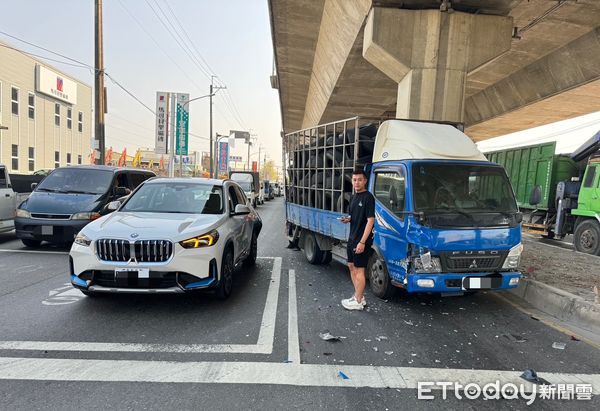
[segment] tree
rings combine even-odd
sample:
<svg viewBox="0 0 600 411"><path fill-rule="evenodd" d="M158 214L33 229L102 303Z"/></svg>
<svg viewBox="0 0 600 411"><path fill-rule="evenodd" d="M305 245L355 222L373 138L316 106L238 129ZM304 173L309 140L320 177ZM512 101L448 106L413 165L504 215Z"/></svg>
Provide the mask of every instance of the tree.
<svg viewBox="0 0 600 411"><path fill-rule="evenodd" d="M260 172L260 179L263 180L273 180L277 178L277 171L273 161L269 160L262 165L262 168Z"/></svg>

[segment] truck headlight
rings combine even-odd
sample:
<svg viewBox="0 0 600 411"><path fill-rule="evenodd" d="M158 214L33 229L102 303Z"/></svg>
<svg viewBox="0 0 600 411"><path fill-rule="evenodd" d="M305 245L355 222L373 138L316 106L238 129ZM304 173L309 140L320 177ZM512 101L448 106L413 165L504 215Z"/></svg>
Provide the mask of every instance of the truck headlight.
<svg viewBox="0 0 600 411"><path fill-rule="evenodd" d="M91 241L88 237L83 234L80 233L75 237L74 242L74 243L79 245L88 247L91 243Z"/></svg>
<svg viewBox="0 0 600 411"><path fill-rule="evenodd" d="M442 271L441 261L439 257L432 257L429 252L424 254L413 259L414 268L416 273L441 273Z"/></svg>
<svg viewBox="0 0 600 411"><path fill-rule="evenodd" d="M31 218L31 213L23 209L17 209L16 212L16 217L25 218Z"/></svg>
<svg viewBox="0 0 600 411"><path fill-rule="evenodd" d="M82 212L80 213L76 213L71 216L72 221L73 220L94 220L99 218L102 216L98 213L94 212Z"/></svg>
<svg viewBox="0 0 600 411"><path fill-rule="evenodd" d="M512 248L511 248L508 254L502 267L502 269L514 269L518 268L520 261L521 254L524 248L522 243L520 243Z"/></svg>
<svg viewBox="0 0 600 411"><path fill-rule="evenodd" d="M217 230L212 230L211 232L195 237L182 241L179 244L184 248L189 249L194 248L209 247L213 245L218 241L219 235Z"/></svg>

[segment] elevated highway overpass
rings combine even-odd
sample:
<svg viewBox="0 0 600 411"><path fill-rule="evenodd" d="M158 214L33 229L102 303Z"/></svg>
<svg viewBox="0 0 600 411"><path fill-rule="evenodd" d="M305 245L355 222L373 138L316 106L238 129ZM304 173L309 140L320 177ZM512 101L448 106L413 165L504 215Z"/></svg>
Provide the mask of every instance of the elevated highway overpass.
<svg viewBox="0 0 600 411"><path fill-rule="evenodd" d="M467 133L476 141L600 110L600 0L452 0L268 0L284 131L289 131L354 115L373 117L394 117L465 122Z"/></svg>

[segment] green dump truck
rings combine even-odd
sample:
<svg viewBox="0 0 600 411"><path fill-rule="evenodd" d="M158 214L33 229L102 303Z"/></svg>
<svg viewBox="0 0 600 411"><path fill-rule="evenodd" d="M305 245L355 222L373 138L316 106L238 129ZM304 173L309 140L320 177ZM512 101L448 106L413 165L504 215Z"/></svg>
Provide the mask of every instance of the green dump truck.
<svg viewBox="0 0 600 411"><path fill-rule="evenodd" d="M510 179L520 208L523 215L523 230L550 238L562 238L570 233L574 235L574 245L577 250L586 253L600 255L600 131L572 154L555 154L556 143L552 142L485 153L488 159L504 166Z"/></svg>

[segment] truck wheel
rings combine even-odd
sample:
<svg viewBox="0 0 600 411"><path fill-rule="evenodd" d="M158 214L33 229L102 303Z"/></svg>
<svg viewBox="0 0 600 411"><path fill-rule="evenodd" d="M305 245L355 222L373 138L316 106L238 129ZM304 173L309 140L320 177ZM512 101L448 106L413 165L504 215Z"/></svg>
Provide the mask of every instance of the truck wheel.
<svg viewBox="0 0 600 411"><path fill-rule="evenodd" d="M22 242L26 247L35 248L39 247L41 245L41 241L28 239L21 239Z"/></svg>
<svg viewBox="0 0 600 411"><path fill-rule="evenodd" d="M323 256L321 251L318 245L315 237L313 233L309 233L305 236L304 243L304 252L305 256L310 264L318 265L322 263Z"/></svg>
<svg viewBox="0 0 600 411"><path fill-rule="evenodd" d="M600 255L600 226L596 220L591 219L587 219L578 224L574 233L574 245L577 251L584 253L596 255Z"/></svg>
<svg viewBox="0 0 600 411"><path fill-rule="evenodd" d="M369 275L370 288L374 295L382 299L389 299L394 293L396 289L392 284L384 261L374 252L370 260L368 276Z"/></svg>
<svg viewBox="0 0 600 411"><path fill-rule="evenodd" d="M321 264L329 264L332 260L332 255L331 251L322 251L322 255L323 255L321 262Z"/></svg>

